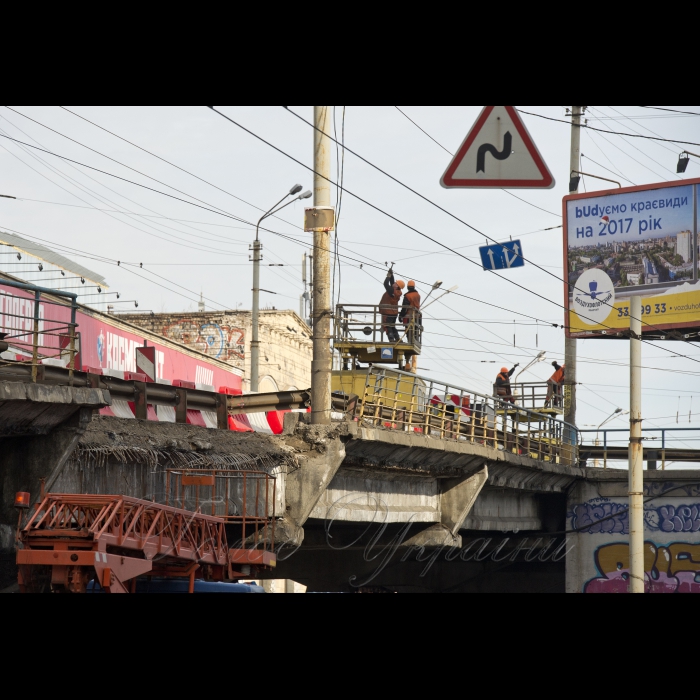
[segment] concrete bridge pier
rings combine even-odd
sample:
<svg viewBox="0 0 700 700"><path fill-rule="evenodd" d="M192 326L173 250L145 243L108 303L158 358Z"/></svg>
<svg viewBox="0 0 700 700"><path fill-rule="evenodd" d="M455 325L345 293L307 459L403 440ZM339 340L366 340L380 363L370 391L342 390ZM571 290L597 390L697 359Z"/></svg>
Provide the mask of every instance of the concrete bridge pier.
<svg viewBox="0 0 700 700"><path fill-rule="evenodd" d="M92 419L93 411L111 403L110 393L104 390L12 382L0 382L0 590L16 581L14 538L19 515L14 506L15 494L20 491L30 492L33 502L39 500L41 479L45 480L46 490L52 487Z"/></svg>
<svg viewBox="0 0 700 700"><path fill-rule="evenodd" d="M432 525L404 541L403 546L432 547L462 547L462 538L459 531L462 527L478 496L488 479L488 469L485 464L480 470L472 474L466 474L462 477L438 479L440 522Z"/></svg>

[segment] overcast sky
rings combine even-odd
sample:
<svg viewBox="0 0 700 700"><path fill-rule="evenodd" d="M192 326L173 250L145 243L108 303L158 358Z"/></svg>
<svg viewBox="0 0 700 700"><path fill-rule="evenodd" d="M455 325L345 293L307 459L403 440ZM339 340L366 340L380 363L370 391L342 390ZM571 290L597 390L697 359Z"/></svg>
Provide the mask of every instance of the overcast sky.
<svg viewBox="0 0 700 700"><path fill-rule="evenodd" d="M296 183L311 189L312 175L306 168L205 107L68 107L95 126L59 107L0 108L0 133L118 176L121 180L0 138L0 192L19 199L0 199L0 228L41 241L106 277L111 289L139 302L139 310L170 311L194 310L201 291L208 309L251 308L252 265L248 259L254 221ZM546 324L563 323L561 198L568 192L570 126L523 113L523 120L557 182L550 190L445 190L438 182L482 107L400 107L428 136L395 107L345 107L345 145L476 229L455 220L348 152L344 159L344 187L403 222L399 223L344 192L337 231L341 266L334 280L342 302L373 304L381 297L384 264L393 261L399 277L415 279L423 295L436 279L473 299L450 294L426 311L424 350L419 362L420 373L487 393L500 366L527 362L543 349L548 358L521 379L544 380L552 373L551 360L563 361L564 331ZM688 344L643 345L645 427L675 426L678 409L682 427L687 426L692 394L700 384L700 352ZM624 186L678 180L675 170L680 145L582 130L582 170L620 181ZM616 407L628 408L628 345L621 340L579 340L579 426L600 424ZM300 244L265 231L261 287L278 293L262 295L263 304L299 311L301 257L311 238L300 229L305 201L289 206L267 227L299 240ZM588 123L596 128L695 142L700 141L700 118L641 107L588 107ZM282 107L223 107L216 108L308 167L312 164L312 128ZM534 293L524 290L437 246L412 229L416 229L478 261L485 234L498 240L521 239L525 257L548 272L529 264L502 274ZM565 107L524 107L518 109L566 121ZM579 191L607 189L610 183L585 177ZM700 159L691 159L684 177L700 177ZM312 107L290 107L299 116L312 120ZM336 107L337 136L340 141L343 107ZM700 399L697 399L691 424L699 424ZM663 347L688 355L691 359L676 358ZM126 179L173 196L166 196L125 181ZM625 428L625 417L607 425ZM336 180L337 165L334 147L332 173ZM474 300L503 306L505 312ZM700 107L676 107L684 110L700 112Z"/></svg>

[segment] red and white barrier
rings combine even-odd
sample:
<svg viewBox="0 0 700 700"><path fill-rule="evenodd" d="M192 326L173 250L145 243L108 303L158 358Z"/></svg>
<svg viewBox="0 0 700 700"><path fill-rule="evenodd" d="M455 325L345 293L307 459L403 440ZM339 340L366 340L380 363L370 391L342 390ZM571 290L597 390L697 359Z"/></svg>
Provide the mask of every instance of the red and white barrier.
<svg viewBox="0 0 700 700"><path fill-rule="evenodd" d="M176 417L175 408L170 406L158 405L156 407L158 418L161 422L165 422L176 423ZM172 385L172 381L165 379L156 379L156 383L168 385Z"/></svg>
<svg viewBox="0 0 700 700"><path fill-rule="evenodd" d="M228 421L229 429L238 432L255 432L248 418L247 414L234 414L228 416ZM223 386L218 389L219 393L238 396L242 395L242 391L238 388Z"/></svg>
<svg viewBox="0 0 700 700"><path fill-rule="evenodd" d="M135 418L135 408L134 403L126 400L112 398L112 402L111 406L100 409L99 413L102 415L124 418ZM129 381L146 381L145 375L138 373L103 368L83 367L83 371L89 372L94 374L110 376ZM147 420L159 421L158 416L153 405L149 404L147 407Z"/></svg>
<svg viewBox="0 0 700 700"><path fill-rule="evenodd" d="M207 428L214 429L218 428L218 423L216 411L201 411L201 416ZM211 392L215 392L215 386L196 382L195 385L196 389Z"/></svg>

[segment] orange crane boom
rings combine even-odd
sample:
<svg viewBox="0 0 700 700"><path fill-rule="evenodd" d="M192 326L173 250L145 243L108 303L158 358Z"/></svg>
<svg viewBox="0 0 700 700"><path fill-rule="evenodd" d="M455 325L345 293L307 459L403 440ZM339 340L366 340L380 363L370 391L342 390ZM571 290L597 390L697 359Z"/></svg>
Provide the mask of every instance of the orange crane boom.
<svg viewBox="0 0 700 700"><path fill-rule="evenodd" d="M37 592L48 588L70 592L85 592L92 579L106 592L129 592L135 590L136 577L143 575L189 577L192 592L196 571L211 580L233 580L250 574L250 568L259 569L275 566L275 555L270 551L258 549L229 549L227 542L224 518L119 495L48 494L19 533L17 557L20 591Z"/></svg>

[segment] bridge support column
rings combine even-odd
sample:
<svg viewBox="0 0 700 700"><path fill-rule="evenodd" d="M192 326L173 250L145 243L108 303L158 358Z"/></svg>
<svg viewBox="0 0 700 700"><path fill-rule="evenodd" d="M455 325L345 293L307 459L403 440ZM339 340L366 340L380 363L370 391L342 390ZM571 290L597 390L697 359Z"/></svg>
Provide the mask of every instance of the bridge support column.
<svg viewBox="0 0 700 700"><path fill-rule="evenodd" d="M467 476L440 480L440 522L429 527L403 542L403 546L430 547L461 547L462 543L459 531L472 508L488 477L488 470L485 464L480 470Z"/></svg>
<svg viewBox="0 0 700 700"><path fill-rule="evenodd" d="M345 447L337 427L333 426L307 425L298 425L295 430L293 439L288 438L284 441L301 451L296 455L300 468L288 470L285 482L285 493L286 511L281 521L275 525L275 543L296 546L301 544L304 536L303 525L335 475L345 457ZM289 414L295 417L299 414Z"/></svg>
<svg viewBox="0 0 700 700"><path fill-rule="evenodd" d="M17 511L13 508L15 492L28 491L33 502L39 501L41 477L45 479L45 487L47 492L56 480L76 446L92 417L92 408L81 407L66 421L48 434L5 438L0 441L0 590L16 581L16 568L14 564L14 532L17 522Z"/></svg>

